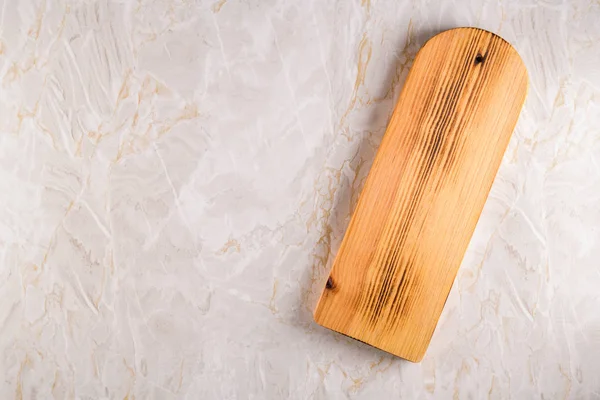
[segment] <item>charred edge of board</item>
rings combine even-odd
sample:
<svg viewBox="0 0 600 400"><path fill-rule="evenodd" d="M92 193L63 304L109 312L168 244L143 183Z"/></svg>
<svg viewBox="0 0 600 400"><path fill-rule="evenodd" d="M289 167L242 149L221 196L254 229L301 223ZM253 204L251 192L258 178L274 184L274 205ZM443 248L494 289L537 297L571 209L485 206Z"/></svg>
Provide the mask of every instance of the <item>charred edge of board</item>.
<svg viewBox="0 0 600 400"><path fill-rule="evenodd" d="M370 346L373 347L377 348L377 347L371 344L357 338L351 336L347 334L337 331L335 331L342 335L349 338L357 341Z"/></svg>

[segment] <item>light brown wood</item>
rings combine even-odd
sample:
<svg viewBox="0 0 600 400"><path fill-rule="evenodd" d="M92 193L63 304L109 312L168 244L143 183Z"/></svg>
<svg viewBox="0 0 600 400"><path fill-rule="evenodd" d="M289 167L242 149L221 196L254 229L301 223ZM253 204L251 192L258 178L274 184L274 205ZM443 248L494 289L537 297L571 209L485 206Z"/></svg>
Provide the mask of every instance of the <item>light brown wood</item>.
<svg viewBox="0 0 600 400"><path fill-rule="evenodd" d="M314 315L319 324L409 360L420 361L424 355L485 202L526 96L528 82L526 69L514 48L498 36L480 29L460 28L444 32L429 40L417 54L364 187Z"/></svg>

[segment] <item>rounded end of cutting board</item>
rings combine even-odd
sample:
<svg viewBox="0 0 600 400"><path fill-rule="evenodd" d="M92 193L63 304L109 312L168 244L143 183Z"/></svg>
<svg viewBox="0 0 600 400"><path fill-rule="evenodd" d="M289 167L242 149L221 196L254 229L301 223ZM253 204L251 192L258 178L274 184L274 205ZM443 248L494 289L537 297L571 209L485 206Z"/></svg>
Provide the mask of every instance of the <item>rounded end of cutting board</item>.
<svg viewBox="0 0 600 400"><path fill-rule="evenodd" d="M524 82L525 88L525 98L528 92L529 84L527 69L525 64L516 49L507 40L492 32L484 29L473 27L458 27L456 28L452 28L437 34L433 37L429 38L418 52L415 58L415 63L421 53L427 52L428 46L433 45L437 42L447 39L451 39L456 35L468 37L472 36L474 32L476 32L481 35L489 36L490 40L494 40L503 43L505 49L510 49L510 56L519 64L518 68L523 70L525 74L525 78ZM479 64L485 64L487 56L483 54L477 54L473 60L474 63Z"/></svg>

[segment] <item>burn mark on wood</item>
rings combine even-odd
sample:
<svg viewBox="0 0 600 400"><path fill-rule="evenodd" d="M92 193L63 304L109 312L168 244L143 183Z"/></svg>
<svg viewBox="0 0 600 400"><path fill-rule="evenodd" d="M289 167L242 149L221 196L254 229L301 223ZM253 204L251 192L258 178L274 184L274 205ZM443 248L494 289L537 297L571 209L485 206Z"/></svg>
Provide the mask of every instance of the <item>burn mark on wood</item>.
<svg viewBox="0 0 600 400"><path fill-rule="evenodd" d="M475 58L475 65L481 64L485 61L486 57L486 55L481 55L483 54L478 53Z"/></svg>
<svg viewBox="0 0 600 400"><path fill-rule="evenodd" d="M328 289L332 290L336 288L336 286L332 277L330 276L327 281L326 284L326 289Z"/></svg>

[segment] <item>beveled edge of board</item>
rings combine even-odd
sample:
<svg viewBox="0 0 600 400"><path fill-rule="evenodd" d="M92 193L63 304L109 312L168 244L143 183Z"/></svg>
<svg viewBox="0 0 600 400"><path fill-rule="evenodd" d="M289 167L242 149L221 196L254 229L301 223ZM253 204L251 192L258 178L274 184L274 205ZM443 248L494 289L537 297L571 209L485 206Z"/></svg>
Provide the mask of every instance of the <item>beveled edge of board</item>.
<svg viewBox="0 0 600 400"><path fill-rule="evenodd" d="M405 79L407 81L413 66L418 57L433 40L440 37L454 32L460 30L471 30L485 32L502 41L509 47L521 64L525 73L525 94L521 103L521 111L527 97L529 90L529 76L527 68L523 60L518 52L512 44L498 34L485 29L474 27L455 27L440 32L427 39L417 52ZM337 254L322 286L323 288L312 313L314 322L321 326L337 333L373 347L378 350L391 354L411 362L416 363L421 362L425 355L426 351L416 357L411 357L407 354L397 354L391 351L381 348L374 344L354 336L350 333L342 332L328 326L324 323L317 320L316 313L323 296L330 284L330 278L331 270L335 261ZM450 290L444 301L444 308L450 294ZM350 222L356 210L354 210L351 215ZM399 93L400 94L405 86L403 82L403 86ZM343 237L345 237L349 223ZM385 129L389 124L389 119ZM486 196L489 196L489 190ZM398 100L396 98L396 106ZM343 241L340 243L340 248ZM395 109L394 105L393 113Z"/></svg>

